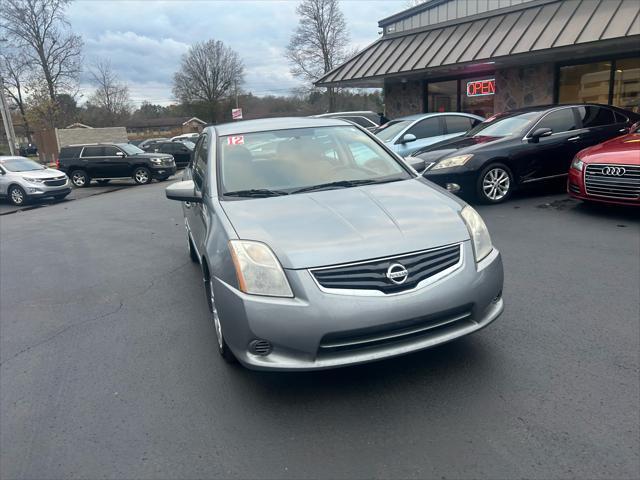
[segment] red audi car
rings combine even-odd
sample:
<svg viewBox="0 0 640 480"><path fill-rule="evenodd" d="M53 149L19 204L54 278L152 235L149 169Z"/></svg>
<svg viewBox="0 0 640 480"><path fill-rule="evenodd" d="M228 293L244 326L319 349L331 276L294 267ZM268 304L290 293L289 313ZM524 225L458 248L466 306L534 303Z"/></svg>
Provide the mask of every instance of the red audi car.
<svg viewBox="0 0 640 480"><path fill-rule="evenodd" d="M601 202L622 205L640 206L640 121L632 126L628 134L620 136L580 151L573 160L569 172L567 188L568 192L572 197L587 201Z"/></svg>

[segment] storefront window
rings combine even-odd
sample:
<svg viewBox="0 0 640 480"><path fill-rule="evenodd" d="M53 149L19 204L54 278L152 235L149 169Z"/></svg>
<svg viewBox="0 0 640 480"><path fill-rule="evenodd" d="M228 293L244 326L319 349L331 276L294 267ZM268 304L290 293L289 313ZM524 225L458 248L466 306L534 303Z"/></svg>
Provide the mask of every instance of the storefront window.
<svg viewBox="0 0 640 480"><path fill-rule="evenodd" d="M457 97L458 93L457 86L457 80L450 81L429 83L427 87L428 98L427 102L428 112L448 112L457 110Z"/></svg>
<svg viewBox="0 0 640 480"><path fill-rule="evenodd" d="M461 112L470 113L485 117L491 116L494 112L495 79L484 77L482 78L473 78L461 80Z"/></svg>
<svg viewBox="0 0 640 480"><path fill-rule="evenodd" d="M624 108L640 114L640 57L635 58L621 59L616 61L615 65L613 93L613 99L612 104L619 107Z"/></svg>
<svg viewBox="0 0 640 480"><path fill-rule="evenodd" d="M611 62L599 62L593 63L560 67L559 84L559 103L594 103L609 104L609 88L611 69L612 65Z"/></svg>

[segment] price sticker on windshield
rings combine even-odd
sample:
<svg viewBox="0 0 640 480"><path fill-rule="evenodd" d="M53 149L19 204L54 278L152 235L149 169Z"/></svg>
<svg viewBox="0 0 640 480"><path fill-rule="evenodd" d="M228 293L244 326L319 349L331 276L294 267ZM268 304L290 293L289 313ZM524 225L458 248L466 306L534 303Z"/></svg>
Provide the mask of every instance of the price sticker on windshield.
<svg viewBox="0 0 640 480"><path fill-rule="evenodd" d="M227 137L227 145L244 145L244 136L240 135L241 136L231 136Z"/></svg>

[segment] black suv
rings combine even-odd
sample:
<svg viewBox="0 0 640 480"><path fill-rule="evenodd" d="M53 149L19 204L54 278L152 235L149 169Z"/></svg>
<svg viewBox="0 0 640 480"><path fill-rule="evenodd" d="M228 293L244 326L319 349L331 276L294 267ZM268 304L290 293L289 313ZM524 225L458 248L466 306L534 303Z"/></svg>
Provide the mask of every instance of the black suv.
<svg viewBox="0 0 640 480"><path fill-rule="evenodd" d="M153 153L146 153L142 150L130 144L122 143L110 144L91 144L66 146L61 149L58 164L58 168L67 174L76 187L87 187L93 178L103 185L113 178L133 178L137 184L149 184L154 178L162 182L176 172L176 166L172 155Z"/></svg>
<svg viewBox="0 0 640 480"><path fill-rule="evenodd" d="M640 120L640 115L613 106L594 104L578 104L529 107L494 115L462 136L436 143L414 152L408 160L414 168L424 171L424 177L452 191L473 195L485 203L499 203L508 199L516 188L530 184L567 176L574 155L580 150L628 132L632 124Z"/></svg>
<svg viewBox="0 0 640 480"><path fill-rule="evenodd" d="M156 141L158 142L151 143L144 149L146 152L161 153L172 155L177 166L182 167L186 166L190 163L193 151L193 148L188 145L181 142L173 141Z"/></svg>

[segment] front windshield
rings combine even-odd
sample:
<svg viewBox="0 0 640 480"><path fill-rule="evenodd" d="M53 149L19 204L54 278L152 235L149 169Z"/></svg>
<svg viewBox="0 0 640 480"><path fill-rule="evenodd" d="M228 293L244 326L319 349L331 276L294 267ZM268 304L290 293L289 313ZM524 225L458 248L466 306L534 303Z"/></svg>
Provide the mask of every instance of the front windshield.
<svg viewBox="0 0 640 480"><path fill-rule="evenodd" d="M141 149L136 146L129 144L118 144L118 148L119 146L125 153L129 155L133 155L142 153L146 153Z"/></svg>
<svg viewBox="0 0 640 480"><path fill-rule="evenodd" d="M411 122L406 120L398 120L389 122L381 127L375 131L376 136L384 142L388 142L393 140L400 132L410 125Z"/></svg>
<svg viewBox="0 0 640 480"><path fill-rule="evenodd" d="M466 135L468 137L477 137L481 136L492 137L506 137L522 131L535 119L540 115L540 112L535 111L499 117L491 117L470 130Z"/></svg>
<svg viewBox="0 0 640 480"><path fill-rule="evenodd" d="M29 159L23 158L11 158L13 159L8 159L1 162L0 163L6 170L13 172L20 172L40 170L44 170L45 167L34 161Z"/></svg>
<svg viewBox="0 0 640 480"><path fill-rule="evenodd" d="M236 196L251 196L257 192L285 194L296 193L300 190L349 187L359 183L378 183L412 178L403 166L365 133L353 126L338 126L334 127L307 128L251 133L240 135L219 137L219 171L222 194L229 195L234 192L247 192ZM328 185L337 182L341 185Z"/></svg>

